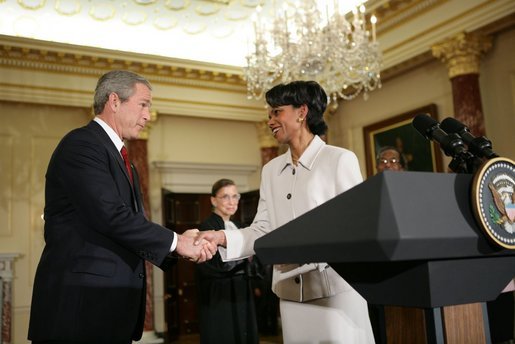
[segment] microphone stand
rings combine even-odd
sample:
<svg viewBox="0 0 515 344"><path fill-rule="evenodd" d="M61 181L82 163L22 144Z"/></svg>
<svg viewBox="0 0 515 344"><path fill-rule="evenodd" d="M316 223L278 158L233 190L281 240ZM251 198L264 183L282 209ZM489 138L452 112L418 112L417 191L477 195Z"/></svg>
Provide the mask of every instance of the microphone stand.
<svg viewBox="0 0 515 344"><path fill-rule="evenodd" d="M455 155L448 166L453 172L457 173L461 173L474 174L479 168L483 161L473 155L469 151L464 151Z"/></svg>
<svg viewBox="0 0 515 344"><path fill-rule="evenodd" d="M472 174L476 172L480 166L482 164L483 160L477 157L467 150L465 146L463 141L459 135L455 133L448 134L448 135L443 143L444 152L449 156L453 158L450 163L449 167L453 172L458 173L465 173Z"/></svg>

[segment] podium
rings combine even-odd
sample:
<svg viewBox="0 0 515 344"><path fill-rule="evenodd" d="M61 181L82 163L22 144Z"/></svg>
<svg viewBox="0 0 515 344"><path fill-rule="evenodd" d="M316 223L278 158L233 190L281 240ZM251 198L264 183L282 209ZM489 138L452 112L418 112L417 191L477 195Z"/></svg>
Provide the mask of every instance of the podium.
<svg viewBox="0 0 515 344"><path fill-rule="evenodd" d="M265 264L327 262L371 304L424 308L429 318L428 342L444 342L449 325L443 327L439 309L445 306L478 303L494 300L515 275L515 252L492 244L476 223L470 202L472 175L417 172L398 172L384 171L257 240L254 247L257 255Z"/></svg>

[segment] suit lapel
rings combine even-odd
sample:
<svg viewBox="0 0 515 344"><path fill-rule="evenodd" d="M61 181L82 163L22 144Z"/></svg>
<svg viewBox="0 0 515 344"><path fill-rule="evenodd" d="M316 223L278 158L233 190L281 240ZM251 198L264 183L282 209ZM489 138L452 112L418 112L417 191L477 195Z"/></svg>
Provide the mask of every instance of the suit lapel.
<svg viewBox="0 0 515 344"><path fill-rule="evenodd" d="M122 157L121 156L116 147L103 128L99 124L92 120L86 127L86 128L90 129L106 148L110 154L111 158L115 160L125 176L127 183L129 183L133 201L133 205L135 212L139 212L140 207L137 195L129 178L129 176ZM132 175L135 176L134 180L136 181L137 173ZM131 168L135 171L131 163Z"/></svg>
<svg viewBox="0 0 515 344"><path fill-rule="evenodd" d="M137 212L141 210L144 214L144 206L143 201L141 197L142 194L140 185L139 180L139 176L137 170L133 165L131 162L131 168L133 173L134 187L135 200L137 208L136 209Z"/></svg>

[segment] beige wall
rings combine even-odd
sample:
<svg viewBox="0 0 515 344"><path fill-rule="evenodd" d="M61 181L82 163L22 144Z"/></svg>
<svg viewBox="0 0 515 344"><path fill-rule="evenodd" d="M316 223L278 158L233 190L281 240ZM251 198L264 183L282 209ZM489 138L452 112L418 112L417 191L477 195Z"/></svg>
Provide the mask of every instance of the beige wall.
<svg viewBox="0 0 515 344"><path fill-rule="evenodd" d="M3 121L0 131L0 252L15 253L22 254L15 261L12 293L13 301L12 309L13 343L26 343L29 311L34 273L43 247L43 222L41 218L44 205L44 175L52 152L60 139L69 129L88 123L88 109L0 102L0 109Z"/></svg>
<svg viewBox="0 0 515 344"><path fill-rule="evenodd" d="M486 135L493 143L494 150L497 154L507 157L511 159L515 159L515 48L515 29L504 32L496 37L492 51L485 57L481 68L480 83L486 126Z"/></svg>
<svg viewBox="0 0 515 344"><path fill-rule="evenodd" d="M253 122L208 119L160 114L156 123L151 130L149 138L149 161L174 161L200 163L235 164L260 164L260 154L257 133ZM265 110L262 117L265 118Z"/></svg>

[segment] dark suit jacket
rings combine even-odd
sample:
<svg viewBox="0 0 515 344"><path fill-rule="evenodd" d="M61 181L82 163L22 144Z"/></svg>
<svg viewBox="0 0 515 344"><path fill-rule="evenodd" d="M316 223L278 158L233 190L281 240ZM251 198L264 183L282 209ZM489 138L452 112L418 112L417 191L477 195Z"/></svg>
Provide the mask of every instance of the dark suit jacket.
<svg viewBox="0 0 515 344"><path fill-rule="evenodd" d="M46 176L44 217L45 221L44 237L46 243L35 276L28 338L35 341L50 340L64 340L91 343L130 343L132 339L139 339L142 333L145 308L145 259L160 267L166 261L175 233L146 219L142 209L140 198L131 186L126 169L120 154L106 133L98 123L92 121L87 126L73 130L62 139L51 157Z"/></svg>

